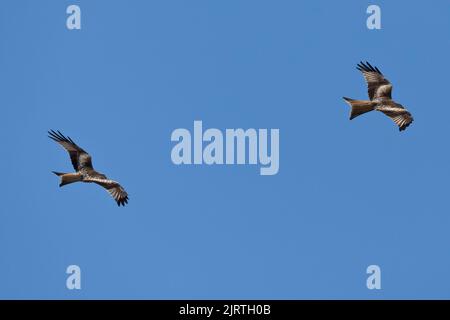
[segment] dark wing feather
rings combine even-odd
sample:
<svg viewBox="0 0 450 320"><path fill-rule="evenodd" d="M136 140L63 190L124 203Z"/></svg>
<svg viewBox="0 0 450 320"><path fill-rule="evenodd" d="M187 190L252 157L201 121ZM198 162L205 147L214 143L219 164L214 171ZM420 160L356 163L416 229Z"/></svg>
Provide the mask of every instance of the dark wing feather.
<svg viewBox="0 0 450 320"><path fill-rule="evenodd" d="M395 107L383 107L378 110L380 111L390 118L396 123L399 128L399 131L402 131L406 129L414 120L410 112L403 108Z"/></svg>
<svg viewBox="0 0 450 320"><path fill-rule="evenodd" d="M386 79L377 67L374 67L367 62L365 63L361 62L357 65L357 69L362 72L367 84L368 88L368 93L370 100L383 97L391 99L392 87L391 83Z"/></svg>
<svg viewBox="0 0 450 320"><path fill-rule="evenodd" d="M92 164L90 155L76 144L70 137L66 137L59 131L50 130L48 133L50 138L58 143L69 153L72 164L75 170L78 171L82 167L88 167L92 168Z"/></svg>
<svg viewBox="0 0 450 320"><path fill-rule="evenodd" d="M95 172L96 173L91 174L82 181L88 182L92 182L97 184L105 188L115 200L118 206L125 206L128 202L129 198L127 193L123 187L117 182L112 180L107 179L106 176Z"/></svg>

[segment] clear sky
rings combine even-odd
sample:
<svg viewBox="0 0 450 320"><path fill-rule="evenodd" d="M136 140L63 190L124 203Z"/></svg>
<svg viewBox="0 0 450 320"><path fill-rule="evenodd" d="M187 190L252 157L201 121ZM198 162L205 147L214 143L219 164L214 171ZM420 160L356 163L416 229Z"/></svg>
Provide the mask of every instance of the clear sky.
<svg viewBox="0 0 450 320"><path fill-rule="evenodd" d="M0 213L0 298L101 298L200 299L227 298L284 299L317 298L450 298L450 245L449 179L450 175L448 82L450 47L450 7L447 0L419 3L408 1L197 1L26 1L8 0L0 5L1 206ZM194 120L202 120L204 128L278 128L280 132L280 169L277 175L261 176L257 165L175 166L171 160L171 132L177 128L193 129ZM341 97L367 98L365 82L354 66L363 59L377 66L394 85L393 97L411 111L416 121L401 134L391 120L377 112L349 121L349 108ZM59 188L58 179L51 171L73 171L67 153L46 135L48 129L59 129L92 154L95 168L122 183L130 195L129 206L119 208L101 187L81 183ZM82 290L66 289L66 267L75 263L82 269ZM366 289L366 267L373 264L382 267L382 290ZM377 3L382 9L382 30L366 29L366 8ZM66 7L72 3L81 7L82 30L66 29Z"/></svg>

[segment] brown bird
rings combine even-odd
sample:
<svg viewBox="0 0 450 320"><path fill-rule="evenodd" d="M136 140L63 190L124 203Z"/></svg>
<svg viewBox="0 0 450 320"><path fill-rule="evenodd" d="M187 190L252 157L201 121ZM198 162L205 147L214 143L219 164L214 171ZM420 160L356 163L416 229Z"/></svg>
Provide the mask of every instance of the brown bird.
<svg viewBox="0 0 450 320"><path fill-rule="evenodd" d="M91 156L74 142L70 137L66 137L58 131L56 132L52 130L48 131L49 137L61 145L69 153L72 164L76 172L74 173L63 173L52 171L56 175L61 177L60 187L71 183L78 182L95 183L105 188L115 200L118 206L124 206L128 201L128 194L118 182L108 179L105 175L95 171L92 165Z"/></svg>
<svg viewBox="0 0 450 320"><path fill-rule="evenodd" d="M374 110L382 112L394 121L398 126L400 131L405 130L414 120L411 114L400 104L395 102L391 97L392 89L392 85L383 75L378 68L371 65L366 60L366 63L361 62L357 65L357 69L362 72L368 87L368 95L370 100L356 100L345 97L342 98L351 106L350 120L360 115Z"/></svg>

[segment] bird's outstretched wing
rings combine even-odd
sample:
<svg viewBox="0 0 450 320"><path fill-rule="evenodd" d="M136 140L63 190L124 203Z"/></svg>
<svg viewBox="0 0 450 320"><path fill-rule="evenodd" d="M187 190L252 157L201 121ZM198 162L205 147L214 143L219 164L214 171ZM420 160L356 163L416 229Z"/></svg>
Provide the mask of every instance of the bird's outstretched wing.
<svg viewBox="0 0 450 320"><path fill-rule="evenodd" d="M70 137L65 137L60 131L48 130L49 137L61 145L64 149L68 151L73 166L76 171L83 167L92 168L92 164L90 155L76 144Z"/></svg>
<svg viewBox="0 0 450 320"><path fill-rule="evenodd" d="M84 182L93 182L105 188L111 195L116 201L118 206L125 206L128 202L128 195L124 188L117 182L112 180L107 179L104 175L98 174L92 174L88 177L84 178Z"/></svg>
<svg viewBox="0 0 450 320"><path fill-rule="evenodd" d="M366 63L361 62L357 65L357 69L362 72L367 84L368 88L368 95L371 100L382 97L391 99L392 87L391 83L385 78L378 68L371 65L366 60Z"/></svg>
<svg viewBox="0 0 450 320"><path fill-rule="evenodd" d="M380 111L393 120L398 126L400 131L402 131L406 129L414 120L410 112L403 108L393 107L383 107L378 110Z"/></svg>

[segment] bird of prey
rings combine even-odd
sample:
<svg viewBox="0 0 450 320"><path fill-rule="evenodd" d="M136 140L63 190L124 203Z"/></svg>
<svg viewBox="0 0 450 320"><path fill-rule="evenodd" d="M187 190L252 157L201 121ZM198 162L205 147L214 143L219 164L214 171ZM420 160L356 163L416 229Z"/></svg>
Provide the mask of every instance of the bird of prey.
<svg viewBox="0 0 450 320"><path fill-rule="evenodd" d="M383 75L378 68L371 65L366 60L366 63L361 62L357 65L357 69L362 72L368 87L368 95L370 100L356 100L345 97L342 98L351 106L350 120L365 113L375 110L383 113L394 121L401 131L405 130L414 120L411 114L400 104L395 102L391 97L392 89L392 84Z"/></svg>
<svg viewBox="0 0 450 320"><path fill-rule="evenodd" d="M92 165L91 156L74 142L70 137L66 137L59 131L52 131L48 131L49 137L61 145L69 153L72 164L76 172L74 173L63 173L52 171L56 175L61 177L60 187L72 183L76 182L95 183L105 188L115 200L118 206L124 206L128 201L128 194L118 182L108 179L105 175L95 171Z"/></svg>

